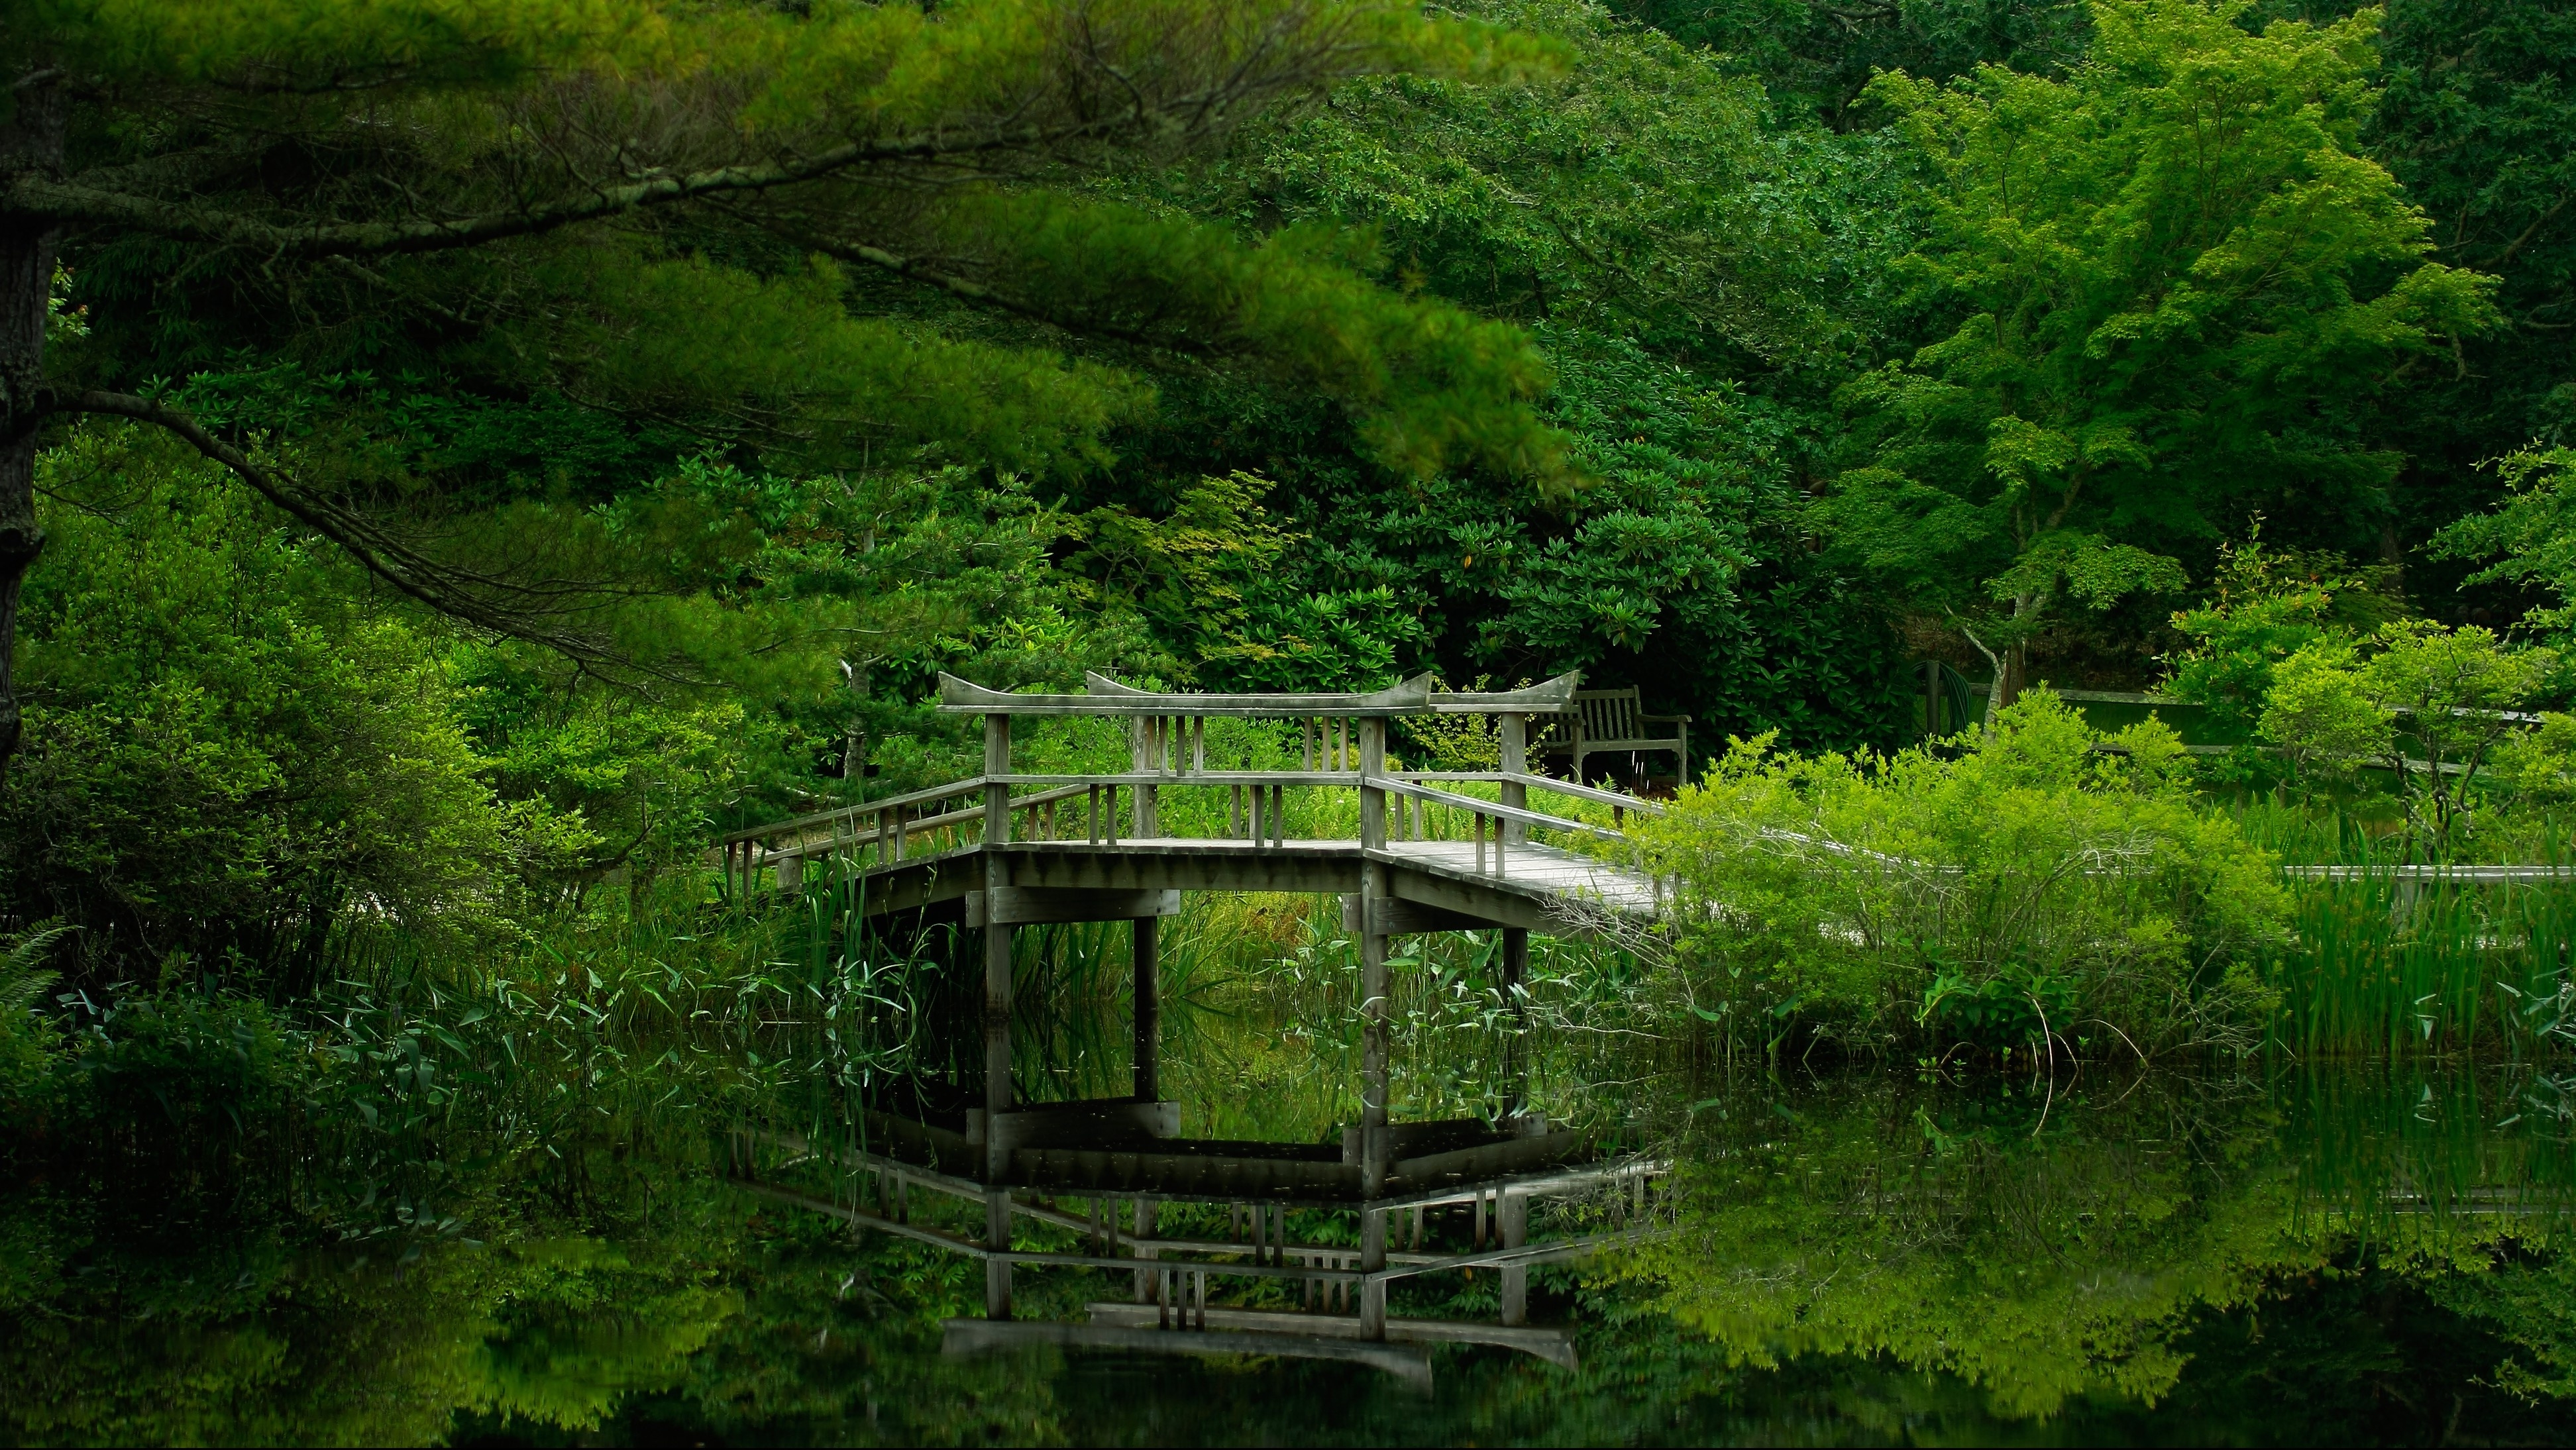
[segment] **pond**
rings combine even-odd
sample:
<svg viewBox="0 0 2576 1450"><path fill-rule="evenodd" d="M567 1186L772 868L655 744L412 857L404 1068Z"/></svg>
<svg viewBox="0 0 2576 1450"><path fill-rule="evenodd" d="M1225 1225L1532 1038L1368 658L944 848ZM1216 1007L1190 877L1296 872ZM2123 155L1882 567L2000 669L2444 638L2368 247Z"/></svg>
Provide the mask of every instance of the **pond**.
<svg viewBox="0 0 2576 1450"><path fill-rule="evenodd" d="M2576 1260L2562 1251L2576 1192L2576 1082L2527 1065L2456 1061L2158 1069L2090 1063L2039 1070L1747 1061L1673 1044L1591 1043L1536 1063L1528 1092L1587 1145L1578 1160L1646 1165L1650 1199L1621 1181L1534 1207L1530 1240L1591 1234L1599 1251L1526 1267L1527 1324L1562 1334L1571 1364L1503 1343L1428 1343L1418 1377L1356 1360L1056 1344L963 1353L946 1323L985 1313L986 1274L970 1255L796 1203L869 1211L890 1201L860 1161L779 1148L851 1119L850 1097L774 1042L666 1050L667 1089L588 1103L561 1078L537 1092L463 1091L407 1134L290 1105L220 1159L144 1126L57 1149L0 1204L0 1438L19 1443L2078 1443L2543 1442L2576 1435ZM1328 1144L1347 1114L1346 1042L1314 1029L1319 978L1175 999L1163 1083L1191 1136ZM1115 1014L1069 1014L1024 1037L1017 1077L1039 1099L1116 1089ZM1013 1278L1015 1321L1079 1325L1136 1298L1128 1271L1024 1263ZM1491 1100L1472 1043L1436 1047L1419 1012L1398 1072L1398 1118ZM1408 1322L1495 1323L1504 1279L1488 1261L1397 1280L1386 1312ZM1469 1256L1491 1244L1481 1206L1453 1194L1395 1230L1400 1247ZM1075 1257L1128 1201L1059 1194L1024 1243ZM1229 1279L1207 1289L1217 1313L1344 1314L1292 1279ZM1220 1198L1162 1205L1165 1237L1244 1238L1245 1220ZM1269 1222L1300 1244L1355 1245L1358 1215L1303 1201ZM908 1223L972 1236L980 1210L917 1190Z"/></svg>

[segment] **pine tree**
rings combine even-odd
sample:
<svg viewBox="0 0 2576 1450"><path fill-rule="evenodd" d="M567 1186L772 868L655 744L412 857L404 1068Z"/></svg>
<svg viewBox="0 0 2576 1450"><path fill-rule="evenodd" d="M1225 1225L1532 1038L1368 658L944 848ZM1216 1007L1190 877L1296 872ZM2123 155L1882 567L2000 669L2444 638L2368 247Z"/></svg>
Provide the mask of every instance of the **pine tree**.
<svg viewBox="0 0 2576 1450"><path fill-rule="evenodd" d="M0 6L0 64L13 79L0 129L0 765L20 733L8 653L20 583L40 550L31 465L49 422L109 414L172 430L399 590L451 616L598 663L614 649L569 606L581 582L467 558L365 506L365 487L386 482L364 422L333 413L335 367L418 367L667 425L702 443L767 448L827 468L888 448L935 449L1011 470L1097 465L1105 432L1152 397L1132 371L1068 356L1039 337L934 325L922 294L1057 333L1294 368L1344 401L1387 462L1422 472L1466 462L1524 474L1555 468L1555 439L1528 408L1546 373L1520 333L1377 289L1348 245L1307 230L1248 246L1223 230L1085 201L1070 187L1101 162L1169 159L1211 142L1245 117L1352 75L1393 69L1500 78L1549 58L1492 27L1433 21L1391 0L969 0L934 8L816 0L15 0ZM239 386L155 391L145 379L228 362ZM49 364L47 343L85 302L93 333ZM67 259L80 296L59 293Z"/></svg>

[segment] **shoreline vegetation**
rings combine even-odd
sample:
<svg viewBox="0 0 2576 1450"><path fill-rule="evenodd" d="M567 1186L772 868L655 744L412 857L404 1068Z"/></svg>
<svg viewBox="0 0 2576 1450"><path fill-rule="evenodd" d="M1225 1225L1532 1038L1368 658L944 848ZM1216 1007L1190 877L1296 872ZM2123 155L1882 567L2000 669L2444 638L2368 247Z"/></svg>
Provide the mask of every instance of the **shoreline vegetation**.
<svg viewBox="0 0 2576 1450"><path fill-rule="evenodd" d="M0 1171L0 1439L426 1438L583 1430L689 1395L696 1429L895 1424L890 1439L1071 1438L1035 1380L924 1369L932 1324L974 1288L947 1261L741 1210L722 1146L744 1124L831 1142L885 1098L979 1081L980 952L951 927L872 936L837 867L740 893L709 856L727 835L973 776L982 742L935 703L943 674L1002 691L1077 690L1091 670L1157 693L1510 687L1573 673L1687 729L1691 758L1596 757L1592 777L1659 809L1567 799L1672 906L1651 931L1535 941L1515 983L1497 932L1398 938L1392 971L1396 1119L1497 1119L1518 1107L1677 1162L1683 1230L1637 1262L1543 1276L1541 1297L1587 1331L1589 1430L1646 1439L1665 1413L1754 1439L1856 1383L1885 1434L1928 1395L1961 1435L2204 1396L2209 1434L2292 1433L2260 1384L2212 1377L2295 1300L2299 1331L2436 1357L2516 1435L2576 1401L2576 1261L2564 1244L2576 1044L2576 10L2559 0L946 0L924 7L827 0L0 0ZM1333 897L1188 895L1160 930L1166 1091L1192 1134L1321 1144L1357 1115L1359 953ZM1129 936L1080 923L1019 931L1013 1073L1033 1101L1127 1094ZM1028 719L1010 748L1029 774L1121 771L1129 746L1106 720ZM1390 725L1389 757L1419 771L1498 772L1492 719L1428 715ZM1198 741L1216 766L1295 765L1294 726L1220 719ZM1355 791L1291 787L1287 834L1357 833ZM1543 1434L1547 1395L1478 1362L1492 1421ZM1213 836L1219 790L1173 786L1163 819ZM400 1389L370 1409L293 1362Z"/></svg>

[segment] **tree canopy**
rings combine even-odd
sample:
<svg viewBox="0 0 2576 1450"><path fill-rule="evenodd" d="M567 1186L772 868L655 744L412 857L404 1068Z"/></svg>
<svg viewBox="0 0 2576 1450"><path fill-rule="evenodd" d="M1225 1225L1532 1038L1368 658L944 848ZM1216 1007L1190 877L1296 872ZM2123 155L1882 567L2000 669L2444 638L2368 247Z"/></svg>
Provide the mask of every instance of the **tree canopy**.
<svg viewBox="0 0 2576 1450"><path fill-rule="evenodd" d="M1911 261L1922 283L1966 315L1950 335L1855 381L1846 391L1866 452L1825 507L1852 551L1951 612L1995 662L1998 700L2008 694L2027 638L2062 598L2100 608L2134 591L2178 592L2188 578L2175 554L2226 536L2245 512L2285 503L2359 514L2386 510L2400 458L2370 443L2365 411L2409 359L2490 327L2492 279L2430 259L2432 223L2358 141L2371 108L2373 10L2323 26L2277 20L2255 35L2239 24L2249 6L2178 0L2114 0L2096 7L2093 51L2061 81L1990 66L1945 87L1891 75L1876 90L1939 169L1933 242Z"/></svg>

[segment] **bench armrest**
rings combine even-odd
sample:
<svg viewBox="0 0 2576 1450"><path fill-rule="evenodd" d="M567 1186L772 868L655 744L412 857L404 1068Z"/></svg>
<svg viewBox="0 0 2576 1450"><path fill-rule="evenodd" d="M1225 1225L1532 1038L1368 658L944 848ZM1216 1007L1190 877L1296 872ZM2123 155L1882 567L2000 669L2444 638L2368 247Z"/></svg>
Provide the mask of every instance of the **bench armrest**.
<svg viewBox="0 0 2576 1450"><path fill-rule="evenodd" d="M1693 717L1687 714L1667 715L1640 714L1637 718L1642 722L1653 723L1689 724Z"/></svg>

